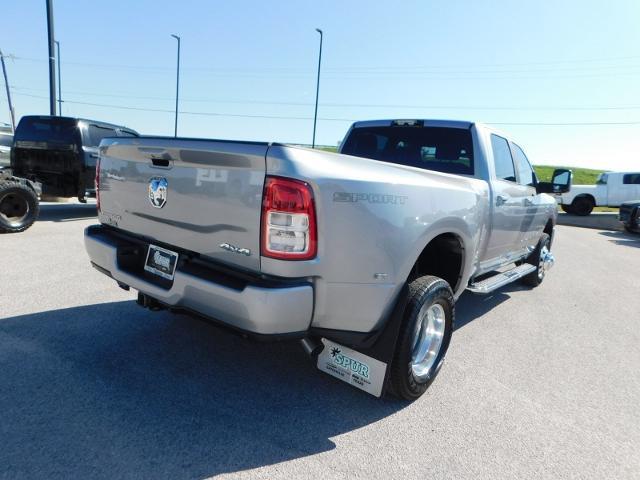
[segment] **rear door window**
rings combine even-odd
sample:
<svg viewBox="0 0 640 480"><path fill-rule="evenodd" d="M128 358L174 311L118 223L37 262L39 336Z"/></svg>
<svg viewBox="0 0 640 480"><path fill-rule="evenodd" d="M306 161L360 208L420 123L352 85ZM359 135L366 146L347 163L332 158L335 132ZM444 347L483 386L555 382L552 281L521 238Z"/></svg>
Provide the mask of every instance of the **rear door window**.
<svg viewBox="0 0 640 480"><path fill-rule="evenodd" d="M88 137L89 142L87 146L97 147L100 143L103 138L107 137L116 136L116 130L113 128L106 127L93 124L89 124L88 131Z"/></svg>
<svg viewBox="0 0 640 480"><path fill-rule="evenodd" d="M493 153L496 174L496 178L508 181L515 182L517 181L515 172L515 168L508 143L506 139L491 133L491 142Z"/></svg>
<svg viewBox="0 0 640 480"><path fill-rule="evenodd" d="M467 129L438 127L400 126L391 126L387 127L364 127L352 129L340 153L446 173L469 175L474 175L474 162L471 132Z"/></svg>
<svg viewBox="0 0 640 480"><path fill-rule="evenodd" d="M528 159L522 150L518 145L512 143L512 150L518 175L518 183L522 184L522 185L535 187L536 183L536 179L534 171L529 162Z"/></svg>
<svg viewBox="0 0 640 480"><path fill-rule="evenodd" d="M138 135L133 132L128 130L121 129L118 131L118 135L122 137L137 137Z"/></svg>

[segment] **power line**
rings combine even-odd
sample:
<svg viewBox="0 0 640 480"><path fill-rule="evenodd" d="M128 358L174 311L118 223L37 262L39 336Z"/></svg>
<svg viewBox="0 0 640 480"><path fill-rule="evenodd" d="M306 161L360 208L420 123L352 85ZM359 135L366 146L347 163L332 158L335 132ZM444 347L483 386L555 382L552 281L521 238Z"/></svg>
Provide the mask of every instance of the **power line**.
<svg viewBox="0 0 640 480"><path fill-rule="evenodd" d="M482 122L489 125L532 126L585 126L608 125L640 125L640 121L628 121L626 122L559 122L555 123L543 122ZM250 118L286 120L312 120L314 117L298 116L281 116L242 114L211 112L204 112L184 111L180 110L179 114L201 116ZM138 111L154 112L161 113L175 113L175 110L165 109L155 109L135 107L119 105L84 102L65 100L64 103L88 106ZM358 121L357 119L347 118L320 118L320 120L327 121L350 122ZM19 94L21 95L36 98L47 99L47 97L27 94Z"/></svg>
<svg viewBox="0 0 640 480"><path fill-rule="evenodd" d="M624 60L635 60L640 59L640 55L587 59L557 60L534 62L525 62L481 64L400 65L372 66L341 66L327 67L327 71L338 72L373 72L387 70L393 71L416 70L457 70L453 73L468 73L468 68L523 67L554 66L555 65L616 62ZM279 71L286 72L308 72L308 69L303 69L296 67L268 66L260 67L236 67L230 66L222 67L188 66L183 68L188 70L229 72L248 71L264 72L269 71L275 72ZM140 70L170 71L171 67L161 66L133 65L123 64L106 64L87 62L65 61L65 65L71 65L91 67L122 68ZM594 65L596 66L568 67L564 69L601 69L629 67L629 65ZM47 60L43 58L25 57L12 55L12 59L36 62L46 62ZM630 67L639 67L637 65L631 65ZM466 69L461 71L458 69Z"/></svg>
<svg viewBox="0 0 640 480"><path fill-rule="evenodd" d="M211 112L199 112L179 110L179 114L204 116L227 117L252 118L274 119L291 120L312 120L313 117L276 116L266 115L242 114ZM133 107L129 106L95 103L67 100L63 102L72 104L90 106L120 109L138 111L142 111L164 113L175 113L175 110L164 109ZM354 121L353 119L339 118L319 118L320 120L329 121L337 121L350 122ZM25 94L18 95L42 99L46 99L47 97L37 95Z"/></svg>
<svg viewBox="0 0 640 480"><path fill-rule="evenodd" d="M553 110L564 111L585 111L600 110L604 111L627 110L640 110L640 105L618 106L561 106L557 107L545 106L525 106L451 105L426 105L404 104L374 104L340 103L326 102L319 105L325 107L341 108L345 107L352 108L396 108L429 110L427 109L458 110L493 110L516 111L526 110L533 111L549 111ZM182 98L182 102L233 104L246 104L294 106L313 106L314 102L270 101L247 99L226 99L194 98ZM143 96L116 94L110 94L76 91L70 91L66 93L84 96L124 98L143 100L158 100L167 101L172 100L167 97ZM44 91L39 89L11 86L13 90ZM16 93L21 96L27 94Z"/></svg>
<svg viewBox="0 0 640 480"><path fill-rule="evenodd" d="M597 65L574 67L568 66L540 69L539 66L549 66L567 63L577 63L611 61L618 61L622 59L638 59L640 55L607 59L563 61L533 62L526 64L495 64L475 67L471 65L455 67L449 66L369 67L327 67L324 78L328 80L354 81L376 79L380 80L403 79L443 81L506 81L547 80L632 77L640 76L640 65ZM195 71L221 78L265 79L265 77L299 79L308 78L314 74L310 70L291 67L216 67L196 66L194 67L181 67L181 70ZM64 62L66 66L78 66L91 68L122 69L131 69L152 74L164 74L170 71L169 67L89 63L81 62ZM536 70L472 70L474 69L509 65L513 67L538 66ZM47 60L26 57L12 56L17 60L44 62Z"/></svg>

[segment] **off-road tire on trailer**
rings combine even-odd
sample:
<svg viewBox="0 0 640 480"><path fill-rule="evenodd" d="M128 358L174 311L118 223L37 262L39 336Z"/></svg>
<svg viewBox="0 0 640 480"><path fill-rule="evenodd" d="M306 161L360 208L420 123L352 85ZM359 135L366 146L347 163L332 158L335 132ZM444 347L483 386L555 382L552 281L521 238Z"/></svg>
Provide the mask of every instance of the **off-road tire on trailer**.
<svg viewBox="0 0 640 480"><path fill-rule="evenodd" d="M590 197L584 196L577 196L573 201L571 205L571 209L573 214L580 216L588 216L593 210L595 206L594 201Z"/></svg>
<svg viewBox="0 0 640 480"><path fill-rule="evenodd" d="M18 180L10 179L6 180L0 180L0 233L16 233L24 231L32 225L38 217L39 211L39 202L36 192L28 185Z"/></svg>
<svg viewBox="0 0 640 480"><path fill-rule="evenodd" d="M421 396L434 380L442 367L452 334L455 311L453 292L449 284L441 278L433 276L424 276L414 280L408 285L406 306L390 371L390 392L403 399L414 400ZM424 362L420 363L420 345L427 353ZM432 343L425 342L430 336ZM433 335L427 335L430 329Z"/></svg>
<svg viewBox="0 0 640 480"><path fill-rule="evenodd" d="M542 258L544 254L550 251L551 245L550 235L544 233L541 237L536 248L525 261L525 262L533 265L537 267L535 271L523 277L521 280L524 284L532 287L536 287L542 283L546 274L545 266Z"/></svg>

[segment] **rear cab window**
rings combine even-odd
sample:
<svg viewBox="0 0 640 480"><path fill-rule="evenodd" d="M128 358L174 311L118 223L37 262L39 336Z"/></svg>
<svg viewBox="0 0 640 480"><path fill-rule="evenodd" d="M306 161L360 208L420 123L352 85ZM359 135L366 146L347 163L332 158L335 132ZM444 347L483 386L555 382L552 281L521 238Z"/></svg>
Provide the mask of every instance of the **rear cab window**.
<svg viewBox="0 0 640 480"><path fill-rule="evenodd" d="M340 152L344 154L383 161L391 163L446 173L466 175L474 175L474 164L472 136L469 129L445 127L401 126L378 126L353 128Z"/></svg>
<svg viewBox="0 0 640 480"><path fill-rule="evenodd" d="M77 121L73 119L61 117L57 118L45 117L23 117L17 126L14 137L15 142L44 142L51 144L79 144L79 131L77 127Z"/></svg>

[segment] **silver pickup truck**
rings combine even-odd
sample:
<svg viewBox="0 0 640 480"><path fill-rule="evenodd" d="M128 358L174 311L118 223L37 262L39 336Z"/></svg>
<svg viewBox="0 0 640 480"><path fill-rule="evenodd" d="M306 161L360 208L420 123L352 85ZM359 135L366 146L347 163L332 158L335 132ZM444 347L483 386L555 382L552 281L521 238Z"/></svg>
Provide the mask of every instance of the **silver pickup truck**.
<svg viewBox="0 0 640 480"><path fill-rule="evenodd" d="M100 224L86 228L85 243L92 265L124 288L138 290L138 303L147 308L189 312L258 338L299 340L321 370L379 397L385 390L408 400L421 396L440 371L453 331L455 300L466 290L485 294L520 278L533 287L540 283L554 260L550 252L558 208L551 194L569 190L571 171L556 171L552 183L539 182L522 149L503 135L477 123L456 121L392 120L359 122L351 126L338 154L274 143L151 137L105 139L101 144L96 180Z"/></svg>

